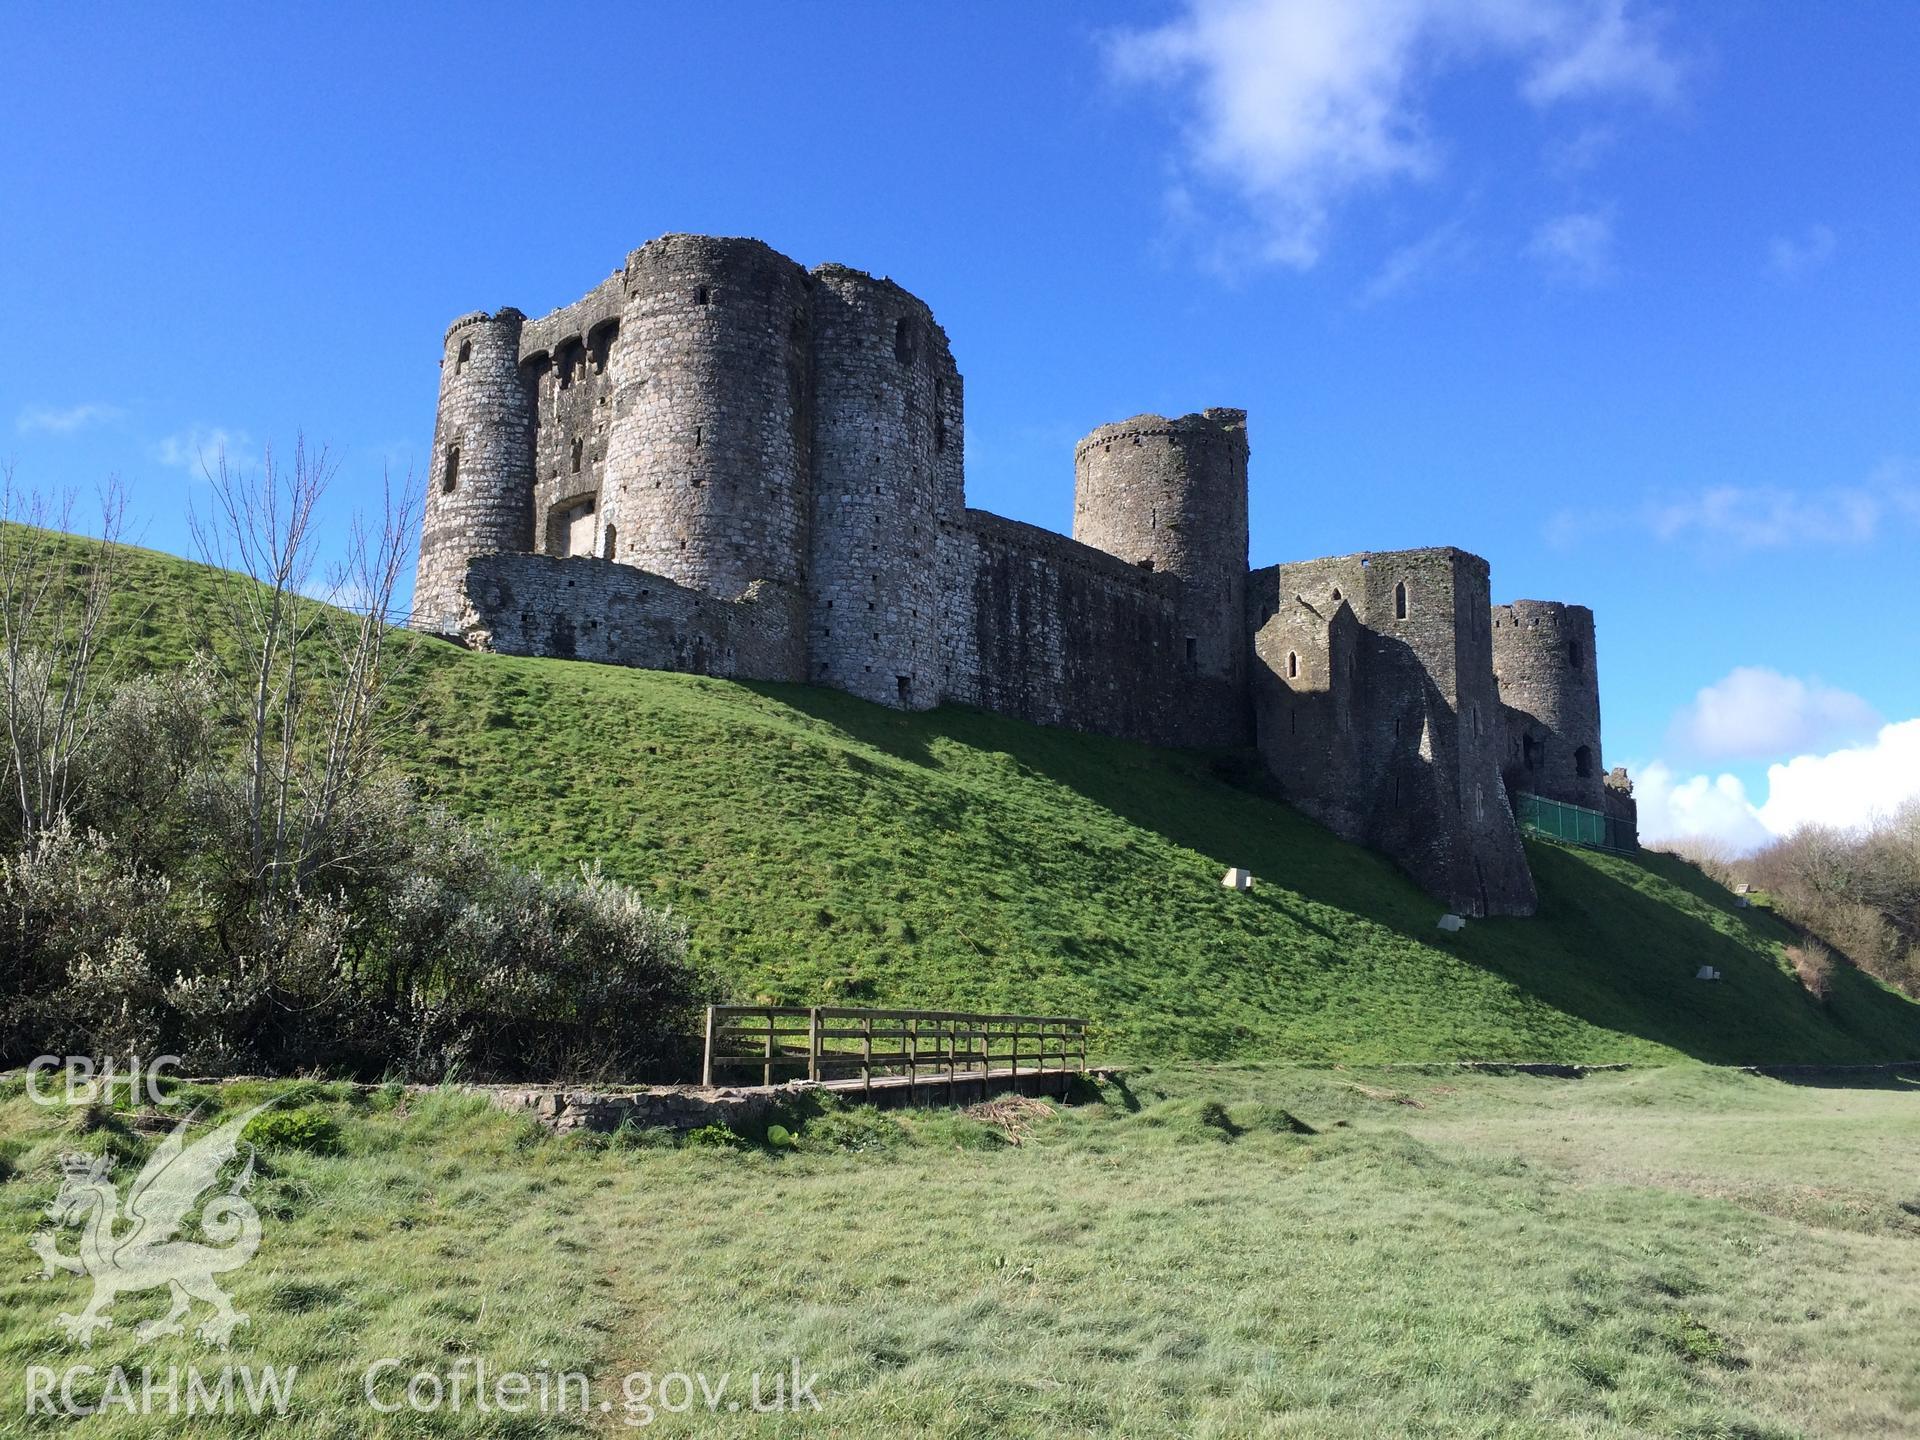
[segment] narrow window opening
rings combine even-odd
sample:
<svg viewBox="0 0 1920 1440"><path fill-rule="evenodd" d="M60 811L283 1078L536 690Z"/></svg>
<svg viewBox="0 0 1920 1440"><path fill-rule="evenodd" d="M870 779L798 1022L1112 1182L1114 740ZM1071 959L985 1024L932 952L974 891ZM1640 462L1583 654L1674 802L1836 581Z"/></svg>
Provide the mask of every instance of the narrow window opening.
<svg viewBox="0 0 1920 1440"><path fill-rule="evenodd" d="M902 364L909 364L914 360L916 350L914 324L910 317L902 317L896 321L894 340L894 352L896 360Z"/></svg>
<svg viewBox="0 0 1920 1440"><path fill-rule="evenodd" d="M1298 727L1297 724L1298 715L1297 711L1289 709L1289 724L1290 734L1297 734Z"/></svg>
<svg viewBox="0 0 1920 1440"><path fill-rule="evenodd" d="M1187 664L1191 665L1197 663L1197 637L1187 636L1185 642L1185 652Z"/></svg>
<svg viewBox="0 0 1920 1440"><path fill-rule="evenodd" d="M1575 765L1576 775L1581 778L1590 778L1593 772L1593 762L1591 749L1584 745L1577 748L1575 752Z"/></svg>
<svg viewBox="0 0 1920 1440"><path fill-rule="evenodd" d="M897 694L900 701L904 703L910 700L911 694L911 675L896 675L896 682Z"/></svg>
<svg viewBox="0 0 1920 1440"><path fill-rule="evenodd" d="M442 485L443 493L453 493L457 485L460 461L460 449L457 445L448 448L445 464Z"/></svg>
<svg viewBox="0 0 1920 1440"><path fill-rule="evenodd" d="M1531 735L1524 735L1522 741L1522 757L1525 768L1530 771L1538 770L1542 758L1543 746Z"/></svg>
<svg viewBox="0 0 1920 1440"><path fill-rule="evenodd" d="M577 375L585 368L585 347L578 338L565 342L556 352L558 387L562 392L571 388Z"/></svg>
<svg viewBox="0 0 1920 1440"><path fill-rule="evenodd" d="M1582 668L1582 652L1578 641L1568 641L1568 659L1570 669L1577 671Z"/></svg>
<svg viewBox="0 0 1920 1440"><path fill-rule="evenodd" d="M1396 618L1403 620L1408 618L1408 599L1407 588L1404 582L1396 584L1395 595L1395 608Z"/></svg>
<svg viewBox="0 0 1920 1440"><path fill-rule="evenodd" d="M1336 605L1340 603L1343 599L1342 591L1336 586L1332 592L1332 602Z"/></svg>
<svg viewBox="0 0 1920 1440"><path fill-rule="evenodd" d="M583 438L574 438L571 447L571 472L577 474L581 471L583 458Z"/></svg>
<svg viewBox="0 0 1920 1440"><path fill-rule="evenodd" d="M603 559L612 560L616 558L616 527L610 523L605 526L603 541Z"/></svg>
<svg viewBox="0 0 1920 1440"><path fill-rule="evenodd" d="M694 304L698 306L707 306L711 300L708 286L703 285L696 288L694 294Z"/></svg>
<svg viewBox="0 0 1920 1440"><path fill-rule="evenodd" d="M463 340L457 353L456 364L456 376L463 374L471 358L471 340Z"/></svg>
<svg viewBox="0 0 1920 1440"><path fill-rule="evenodd" d="M1289 678L1297 678L1299 672L1297 652L1289 652L1287 664Z"/></svg>

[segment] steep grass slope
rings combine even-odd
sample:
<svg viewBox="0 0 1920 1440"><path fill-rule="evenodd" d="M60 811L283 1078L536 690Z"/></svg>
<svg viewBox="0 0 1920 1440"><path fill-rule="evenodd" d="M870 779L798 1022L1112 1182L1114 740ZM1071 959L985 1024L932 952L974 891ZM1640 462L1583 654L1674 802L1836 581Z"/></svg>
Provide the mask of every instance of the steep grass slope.
<svg viewBox="0 0 1920 1440"><path fill-rule="evenodd" d="M1529 848L1543 903L1536 919L1475 922L1451 939L1435 930L1441 909L1377 855L1342 843L1284 805L1221 780L1209 758L1072 734L955 708L907 716L812 687L741 684L583 664L477 655L429 640L403 683L408 711L396 758L455 811L494 828L506 853L549 868L596 861L688 918L697 949L736 997L1084 1013L1099 1021L1102 1049L1116 1055L1376 1061L1463 1058L1601 1061L1694 1057L1727 1063L1920 1059L1920 1008L1848 969L1823 1005L1806 996L1779 955L1789 931L1767 912L1735 910L1731 897L1670 856L1622 858L1534 843ZM117 656L129 665L178 663L191 649L212 573L170 557L142 555ZM1258 880L1248 895L1219 886L1227 865L1249 866ZM1703 963L1723 972L1717 985L1693 978Z"/></svg>

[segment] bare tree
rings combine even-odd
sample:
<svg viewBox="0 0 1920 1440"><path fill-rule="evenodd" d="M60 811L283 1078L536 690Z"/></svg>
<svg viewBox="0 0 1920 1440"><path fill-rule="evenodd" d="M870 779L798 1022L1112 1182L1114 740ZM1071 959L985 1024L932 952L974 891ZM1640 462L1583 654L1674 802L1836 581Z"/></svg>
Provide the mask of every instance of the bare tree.
<svg viewBox="0 0 1920 1440"><path fill-rule="evenodd" d="M0 704L5 710L7 779L22 843L28 843L67 812L72 792L75 758L83 746L90 717L89 692L108 613L122 569L125 490L113 479L100 492L99 534L84 543L69 535L76 505L71 491L52 499L17 489L11 465L0 476Z"/></svg>
<svg viewBox="0 0 1920 1440"><path fill-rule="evenodd" d="M320 867L337 861L341 815L377 771L382 696L390 677L391 633L385 621L416 530L420 503L409 480L397 493L387 484L378 524L356 517L349 528L346 560L316 589L317 509L338 469L325 447L311 453L301 437L289 468L268 451L257 473L241 472L221 453L206 471L211 496L205 513L195 512L190 525L201 557L224 575L218 607L228 642L217 647L244 697L242 815L247 845L248 885L261 900L289 901L314 881ZM346 615L326 602L335 599L351 608Z"/></svg>

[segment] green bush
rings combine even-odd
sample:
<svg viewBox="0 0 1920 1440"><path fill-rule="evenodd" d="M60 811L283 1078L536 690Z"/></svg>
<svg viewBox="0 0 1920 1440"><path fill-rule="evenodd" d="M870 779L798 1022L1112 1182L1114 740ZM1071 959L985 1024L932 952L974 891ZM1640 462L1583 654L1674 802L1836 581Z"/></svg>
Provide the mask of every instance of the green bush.
<svg viewBox="0 0 1920 1440"><path fill-rule="evenodd" d="M334 1119L323 1111L308 1106L302 1109L270 1111L256 1117L245 1128L242 1138L267 1151L296 1151L319 1155L338 1155L343 1148L340 1127Z"/></svg>
<svg viewBox="0 0 1920 1440"><path fill-rule="evenodd" d="M746 1148L748 1142L727 1126L718 1122L687 1131L682 1138L682 1143L690 1147L735 1150Z"/></svg>

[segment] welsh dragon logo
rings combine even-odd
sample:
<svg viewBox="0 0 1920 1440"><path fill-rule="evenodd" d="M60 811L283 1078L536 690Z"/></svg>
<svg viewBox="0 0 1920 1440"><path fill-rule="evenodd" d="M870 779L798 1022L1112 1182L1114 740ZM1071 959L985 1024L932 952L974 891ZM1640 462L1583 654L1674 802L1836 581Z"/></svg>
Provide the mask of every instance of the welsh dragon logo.
<svg viewBox="0 0 1920 1440"><path fill-rule="evenodd" d="M165 1318L139 1323L134 1334L143 1342L183 1332L181 1321L197 1299L215 1310L195 1331L204 1341L226 1348L235 1329L250 1322L214 1280L247 1264L258 1250L261 1230L257 1211L243 1195L253 1181L254 1155L251 1145L244 1169L227 1191L207 1201L199 1216L204 1242L176 1239L203 1193L215 1184L224 1165L236 1156L246 1124L273 1102L269 1101L223 1124L189 1146L184 1135L194 1116L188 1115L156 1149L134 1182L121 1217L119 1188L109 1178L110 1156L63 1155L64 1184L46 1212L56 1229L39 1232L30 1243L43 1262L45 1278L61 1270L90 1277L95 1284L91 1301L81 1314L61 1313L55 1322L66 1336L89 1348L96 1331L112 1328L113 1320L105 1312L121 1293L169 1287L173 1303ZM63 1254L56 1245L57 1226L84 1225L76 1255Z"/></svg>

